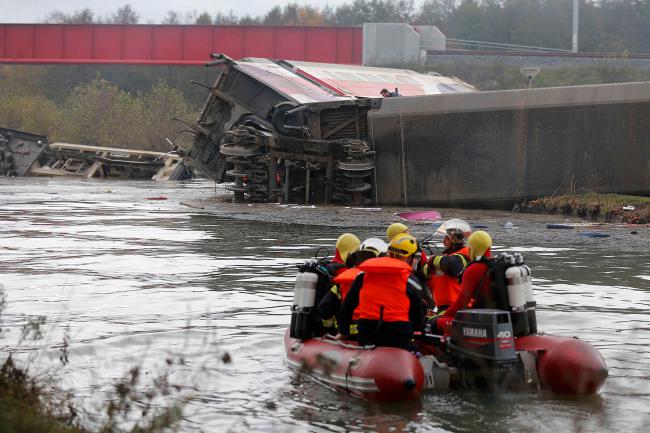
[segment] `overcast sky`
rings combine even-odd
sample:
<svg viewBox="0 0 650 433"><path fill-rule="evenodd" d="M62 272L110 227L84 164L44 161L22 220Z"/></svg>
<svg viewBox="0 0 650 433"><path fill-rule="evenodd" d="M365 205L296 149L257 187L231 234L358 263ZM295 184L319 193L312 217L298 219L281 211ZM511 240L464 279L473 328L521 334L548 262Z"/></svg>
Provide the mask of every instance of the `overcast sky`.
<svg viewBox="0 0 650 433"><path fill-rule="evenodd" d="M88 7L99 17L109 15L125 4L130 4L141 17L141 23L159 23L169 10L185 13L195 11L199 13L206 11L214 16L218 11L226 14L231 10L238 16L249 14L253 16L261 15L275 5L284 5L294 1L284 0L245 0L241 1L231 0L54 0L0 0L0 22L9 23L17 23L42 22L47 15L54 10L59 10L68 13ZM297 0L296 3L323 6L327 4L334 7L351 1L349 0Z"/></svg>

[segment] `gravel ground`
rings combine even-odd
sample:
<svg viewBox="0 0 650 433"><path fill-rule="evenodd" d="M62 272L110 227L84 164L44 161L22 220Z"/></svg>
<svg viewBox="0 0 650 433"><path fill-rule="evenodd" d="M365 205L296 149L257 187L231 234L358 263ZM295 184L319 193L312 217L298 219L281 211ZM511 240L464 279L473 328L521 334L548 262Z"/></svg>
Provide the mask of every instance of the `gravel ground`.
<svg viewBox="0 0 650 433"><path fill-rule="evenodd" d="M442 215L441 219L460 218L466 220L478 229L477 224L490 233L497 243L512 245L538 245L542 247L554 247L569 244L574 248L578 247L600 249L610 252L623 251L637 251L650 256L650 225L638 225L593 223L577 218L567 218L561 215L526 214L495 210L435 208ZM391 207L371 208L362 208L339 206L315 206L268 204L243 204L229 203L224 196L214 198L182 202L186 206L215 216L240 220L296 225L312 225L338 228L337 233L356 228L372 228L383 229L393 222L399 221L408 225L416 236L421 237L431 233L435 230L432 221L405 221L395 214L402 212L432 209ZM574 225L573 229L566 230L548 229L546 224L561 224ZM586 232L606 233L610 237L596 238L584 236ZM507 222L511 222L514 228L504 228Z"/></svg>

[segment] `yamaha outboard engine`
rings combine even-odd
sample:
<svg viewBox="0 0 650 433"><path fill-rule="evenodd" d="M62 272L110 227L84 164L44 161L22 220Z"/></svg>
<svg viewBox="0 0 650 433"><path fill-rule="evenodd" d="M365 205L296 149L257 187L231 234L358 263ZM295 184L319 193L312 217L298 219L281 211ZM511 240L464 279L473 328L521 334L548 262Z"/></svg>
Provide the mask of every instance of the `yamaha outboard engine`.
<svg viewBox="0 0 650 433"><path fill-rule="evenodd" d="M507 372L513 364L517 362L513 330L509 312L500 310L488 309L459 310L452 323L450 340L448 345L451 356L457 360L462 371L465 385L494 388L503 382Z"/></svg>
<svg viewBox="0 0 650 433"><path fill-rule="evenodd" d="M304 339L311 338L314 331L314 323L313 312L315 308L315 304L318 280L319 278L318 274L312 272L304 271L297 274L294 286L294 297L291 311L290 338Z"/></svg>

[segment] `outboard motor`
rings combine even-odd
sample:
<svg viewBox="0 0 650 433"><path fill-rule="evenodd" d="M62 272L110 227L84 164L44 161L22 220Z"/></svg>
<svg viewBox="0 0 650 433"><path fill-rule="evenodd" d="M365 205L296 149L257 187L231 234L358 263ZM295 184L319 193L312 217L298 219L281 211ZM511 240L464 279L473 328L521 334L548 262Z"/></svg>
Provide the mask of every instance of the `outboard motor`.
<svg viewBox="0 0 650 433"><path fill-rule="evenodd" d="M452 323L450 340L448 345L451 355L458 360L463 372L466 385L493 388L499 385L504 379L507 372L513 364L517 362L513 330L509 312L501 310L487 309L458 310Z"/></svg>
<svg viewBox="0 0 650 433"><path fill-rule="evenodd" d="M313 312L315 305L317 286L319 278L318 274L311 272L299 272L296 277L294 288L294 295L293 304L291 308L292 313L291 317L290 334L290 338L304 339L311 338L314 331L313 327L314 321L313 316Z"/></svg>
<svg viewBox="0 0 650 433"><path fill-rule="evenodd" d="M506 259L510 266L505 271L505 275L508 297L508 305L511 317L514 336L517 337L524 336L529 334L529 326L526 308L526 277L528 274L524 267L518 265L523 263L523 256L519 255L507 255Z"/></svg>

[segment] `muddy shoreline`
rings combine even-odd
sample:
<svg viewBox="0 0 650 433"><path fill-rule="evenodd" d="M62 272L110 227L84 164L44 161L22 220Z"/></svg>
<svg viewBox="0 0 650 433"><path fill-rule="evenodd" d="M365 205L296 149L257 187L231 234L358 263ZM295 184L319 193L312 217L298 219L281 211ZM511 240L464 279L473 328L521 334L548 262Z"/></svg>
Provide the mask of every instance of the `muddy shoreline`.
<svg viewBox="0 0 650 433"><path fill-rule="evenodd" d="M537 245L541 247L560 247L568 242L590 248L624 252L637 251L643 254L650 254L650 226L615 223L593 223L577 217L565 217L561 215L532 214L495 210L435 208L441 215L441 219L458 218L465 219L476 229L487 230L493 237L496 245ZM346 230L357 231L365 236L368 232L379 237L390 223L398 221L407 224L416 236L421 237L434 233L434 223L430 221L406 221L398 217L396 213L424 209L420 208L386 207L367 208L326 205L256 204L229 203L227 196L218 196L205 199L182 201L181 204L199 212L218 217L244 221L260 222L276 224L325 226L333 228L333 237ZM570 229L548 229L547 224L560 224L574 227ZM596 232L608 237L591 238L589 233ZM507 222L513 223L514 228L505 228Z"/></svg>

